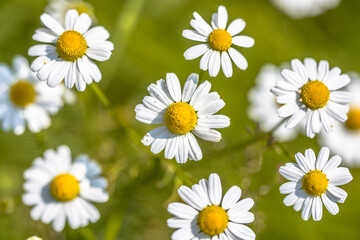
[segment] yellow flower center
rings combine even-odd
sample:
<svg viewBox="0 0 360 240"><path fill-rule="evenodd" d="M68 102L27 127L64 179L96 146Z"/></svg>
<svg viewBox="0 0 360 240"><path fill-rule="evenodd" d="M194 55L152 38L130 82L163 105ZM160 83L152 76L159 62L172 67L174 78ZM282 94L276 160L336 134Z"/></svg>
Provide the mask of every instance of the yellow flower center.
<svg viewBox="0 0 360 240"><path fill-rule="evenodd" d="M326 85L320 81L315 80L317 81L311 81L305 84L301 89L301 99L305 106L313 110L315 110L324 107L328 101L330 96L330 92Z"/></svg>
<svg viewBox="0 0 360 240"><path fill-rule="evenodd" d="M65 173L57 176L51 181L50 188L51 193L54 198L59 201L63 201L63 202L72 200L77 197L80 191L80 188L78 180L72 175L67 173Z"/></svg>
<svg viewBox="0 0 360 240"><path fill-rule="evenodd" d="M198 223L201 230L204 233L211 236L217 235L223 232L227 227L229 218L227 213L222 207L214 205L204 208L199 214L198 219Z"/></svg>
<svg viewBox="0 0 360 240"><path fill-rule="evenodd" d="M69 5L68 9L73 9L77 10L78 14L86 13L87 14L91 17L95 16L94 15L94 10L93 6L88 3L80 1L76 1L78 2L74 2Z"/></svg>
<svg viewBox="0 0 360 240"><path fill-rule="evenodd" d="M303 178L302 182L302 186L306 193L313 196L319 196L323 194L327 189L328 185L328 181L327 177L322 171L318 170L312 170L306 174Z"/></svg>
<svg viewBox="0 0 360 240"><path fill-rule="evenodd" d="M25 80L20 80L11 86L10 91L10 99L14 105L15 105L19 107L25 107L29 104L33 103L35 100L36 96L36 92L33 85L29 81Z"/></svg>
<svg viewBox="0 0 360 240"><path fill-rule="evenodd" d="M185 134L191 131L195 126L197 122L197 116L193 107L187 103L183 102L178 102L171 104L167 109L164 116L166 127L172 132L176 134L181 135Z"/></svg>
<svg viewBox="0 0 360 240"><path fill-rule="evenodd" d="M87 43L83 35L76 31L73 30L69 30L62 33L57 42L56 46L57 52L61 58L67 61L74 61L81 57L86 53L87 47Z"/></svg>
<svg viewBox="0 0 360 240"><path fill-rule="evenodd" d="M232 43L232 37L228 31L221 29L216 29L211 32L208 39L209 46L214 50L219 51L225 51L227 50L231 47Z"/></svg>
<svg viewBox="0 0 360 240"><path fill-rule="evenodd" d="M360 130L360 107L351 107L350 110L347 115L348 115L348 118L346 122L345 121L345 125L348 129L353 130Z"/></svg>

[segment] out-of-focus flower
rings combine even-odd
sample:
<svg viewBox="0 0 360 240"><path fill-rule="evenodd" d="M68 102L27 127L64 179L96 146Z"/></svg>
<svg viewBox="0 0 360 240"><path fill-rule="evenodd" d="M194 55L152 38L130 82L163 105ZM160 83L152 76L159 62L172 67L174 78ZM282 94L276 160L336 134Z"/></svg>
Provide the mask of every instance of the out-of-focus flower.
<svg viewBox="0 0 360 240"><path fill-rule="evenodd" d="M319 133L322 127L328 132L332 131L333 123L333 119L342 122L347 121L347 113L349 109L349 104L352 100L352 94L346 91L339 90L349 84L351 80L347 74L341 74L341 70L337 67L330 69L327 61L320 61L318 65L314 59L310 58L306 58L304 64L297 59L291 61L292 70L284 69L280 74L284 77L276 82L276 86L271 89L272 93L277 96L277 103L284 105L278 109L278 113L279 117L287 119L284 127L291 129L300 123L304 118L306 121L306 135L312 139L318 132Z"/></svg>
<svg viewBox="0 0 360 240"><path fill-rule="evenodd" d="M209 175L209 182L205 179L200 180L198 184L193 185L192 188L181 186L178 191L180 197L185 203L176 202L168 204L168 212L176 217L168 219L168 227L178 229L173 233L171 238L174 240L207 239L211 240L226 239L230 240L243 239L255 239L255 232L245 225L254 221L254 214L248 211L253 207L254 202L251 198L247 198L240 200L241 194L241 189L237 186L232 186L225 194L222 198L222 186L219 176L215 173Z"/></svg>
<svg viewBox="0 0 360 240"><path fill-rule="evenodd" d="M52 16L54 18L59 22L63 24L65 24L64 20L66 12L71 9L75 9L78 13L79 15L83 13L85 13L89 15L92 19L92 24L96 24L96 20L94 12L94 7L90 4L81 0L50 0L48 4L45 9L45 12Z"/></svg>
<svg viewBox="0 0 360 240"><path fill-rule="evenodd" d="M27 126L31 132L38 132L43 129L48 128L51 124L51 120L49 115L55 115L63 105L63 100L62 100L65 88L62 86L55 88L50 88L44 83L39 81L34 73L30 69L28 61L22 56L15 56L13 59L13 69L4 64L0 64L0 120L2 120L2 129L5 131L12 131L18 135L23 134Z"/></svg>
<svg viewBox="0 0 360 240"><path fill-rule="evenodd" d="M325 147L322 147L319 153L317 159L313 150L308 148L305 152L305 156L298 152L295 156L297 164L295 163L288 163L281 167L279 171L283 177L290 181L280 186L280 194L288 194L283 201L286 206L293 206L294 210L298 211L302 210L302 219L306 221L312 216L315 221L321 220L323 212L323 203L331 214L336 215L339 211L338 203L344 203L347 197L347 193L337 186L343 185L349 182L353 179L348 169L344 167L339 167L342 158L336 155L329 159L329 149Z"/></svg>
<svg viewBox="0 0 360 240"><path fill-rule="evenodd" d="M218 12L213 14L212 17L211 26L196 12L192 13L195 19L191 20L190 24L196 30L184 30L182 34L185 38L200 42L202 43L189 48L184 54L185 60L192 60L201 56L200 65L200 70L209 71L209 75L213 77L217 76L221 67L226 77L231 77L233 73L231 58L237 67L243 70L247 69L248 65L247 61L243 55L231 46L236 46L248 48L254 46L254 39L248 36L241 35L237 36L236 35L243 31L246 25L245 21L242 19L236 19L230 23L227 28L228 16L227 9L223 6L219 6Z"/></svg>
<svg viewBox="0 0 360 240"><path fill-rule="evenodd" d="M149 96L144 97L143 103L136 106L135 111L137 120L147 124L166 124L148 132L142 140L142 143L147 146L151 145L151 151L155 154L160 153L165 147L165 158L169 159L176 158L177 163L185 163L188 159L197 161L202 159L202 153L199 145L193 134L207 141L218 142L221 140L221 133L212 128L224 128L230 126L230 119L225 115L213 115L226 105L217 92L210 92L211 84L207 81L205 81L197 87L199 79L198 74L191 74L185 83L183 91L182 92L178 77L173 73L168 73L166 77L166 81L162 79L153 84L148 87Z"/></svg>
<svg viewBox="0 0 360 240"><path fill-rule="evenodd" d="M42 240L42 239L36 236L33 236L26 239L27 240Z"/></svg>
<svg viewBox="0 0 360 240"><path fill-rule="evenodd" d="M255 121L258 121L261 129L265 132L269 131L276 127L277 127L273 134L275 138L281 141L286 141L293 140L297 135L297 130L289 130L285 127L285 123L281 124L281 122L284 120L278 116L277 111L280 105L276 102L276 98L270 91L270 89L275 86L275 82L282 78L280 74L281 68L278 67L272 64L267 64L261 68L260 72L256 79L256 86L251 89L248 94L248 98L250 102L248 113L249 117Z"/></svg>
<svg viewBox="0 0 360 240"><path fill-rule="evenodd" d="M69 10L66 14L64 27L50 15L44 13L40 18L46 28L39 28L33 36L34 40L48 44L42 44L31 47L27 53L31 56L38 56L31 65L32 70L37 73L37 77L41 80L46 81L50 87L54 87L60 84L64 80L65 86L71 88L75 85L79 91L84 91L87 84L91 84L93 81L98 82L101 80L102 76L98 67L91 59L99 61L105 61L109 59L114 48L113 43L107 40L110 36L107 30L100 26L90 28L92 22L90 17L86 13L82 13L79 17L77 10Z"/></svg>
<svg viewBox="0 0 360 240"><path fill-rule="evenodd" d="M31 211L31 217L35 220L40 220L44 223L48 224L52 222L52 227L57 231L62 231L67 221L72 229L76 229L87 225L91 222L96 222L100 218L100 214L96 208L91 202L106 202L108 199L108 193L104 190L107 186L107 180L100 176L101 172L100 166L95 162L90 160L88 156L84 154L77 157L72 164L70 149L66 146L59 146L57 151L51 150L47 150L44 154L44 158L36 158L33 163L33 166L24 172L24 177L26 181L24 185L25 192L22 199L25 205L34 206Z"/></svg>
<svg viewBox="0 0 360 240"><path fill-rule="evenodd" d="M272 0L272 3L281 10L289 16L296 19L307 17L312 17L318 15L319 15L332 8L333 8L337 7L340 2L340 0Z"/></svg>
<svg viewBox="0 0 360 240"><path fill-rule="evenodd" d="M333 150L337 154L341 155L343 158L343 163L349 166L360 166L360 103L360 78L358 75L354 75L350 84L349 84L347 89L353 94L353 101L350 106L350 109L348 113L348 118L344 124L335 122L333 131L328 134L320 134L319 140L319 144L327 146Z"/></svg>

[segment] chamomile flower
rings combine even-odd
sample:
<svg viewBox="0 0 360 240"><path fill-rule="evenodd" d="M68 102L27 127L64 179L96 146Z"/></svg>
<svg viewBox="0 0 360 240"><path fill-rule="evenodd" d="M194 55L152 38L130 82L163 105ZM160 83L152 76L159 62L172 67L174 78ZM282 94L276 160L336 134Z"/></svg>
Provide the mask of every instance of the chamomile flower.
<svg viewBox="0 0 360 240"><path fill-rule="evenodd" d="M348 113L348 118L345 123L334 123L334 129L331 133L327 134L320 134L319 141L320 144L330 147L335 153L341 155L343 159L344 164L351 166L360 166L360 151L359 153L360 145L360 80L359 76L353 76L352 81L347 88L353 95L353 101L350 106L350 109Z"/></svg>
<svg viewBox="0 0 360 240"><path fill-rule="evenodd" d="M80 16L76 10L70 10L66 13L64 26L47 14L43 14L40 18L46 28L39 28L33 36L34 40L45 43L31 47L27 53L31 56L38 56L31 65L32 70L37 73L37 77L41 80L46 81L50 87L54 87L60 84L64 80L65 86L71 88L75 85L79 91L84 91L87 84L91 84L93 81L98 82L101 80L102 76L99 69L92 59L99 61L105 61L109 59L114 48L113 44L106 40L110 37L107 30L100 26L90 28L92 21L90 17L84 12Z"/></svg>
<svg viewBox="0 0 360 240"><path fill-rule="evenodd" d="M288 194L283 201L286 206L293 206L294 210L298 211L302 210L302 219L306 221L312 216L315 221L321 220L323 212L323 203L331 214L336 215L339 211L338 203L343 203L347 197L347 193L338 186L348 183L353 179L348 169L344 167L339 167L341 161L341 157L336 155L329 159L330 152L328 148L322 147L318 155L317 160L313 150L308 148L305 152L305 156L298 152L295 156L297 164L295 163L287 163L279 169L280 174L285 178L290 181L280 186L280 194Z"/></svg>
<svg viewBox="0 0 360 240"><path fill-rule="evenodd" d="M318 15L319 15L330 9L337 7L337 6L340 2L340 0L300 0L302 1L296 0L272 0L272 3L286 14L291 17L297 19L307 17L312 17Z"/></svg>
<svg viewBox="0 0 360 240"><path fill-rule="evenodd" d="M191 20L190 24L196 30L184 30L182 34L185 38L196 41L201 42L201 44L196 45L188 49L184 54L185 60L192 60L202 56L200 63L200 69L207 71L208 69L210 76L215 77L219 72L221 67L226 77L231 77L233 73L231 58L237 67L243 70L247 69L248 65L247 61L244 56L233 47L233 45L241 47L249 48L254 45L254 39L248 36L238 34L243 31L246 25L245 21L242 19L236 19L230 23L227 28L228 16L227 9L223 6L219 6L218 12L213 14L212 17L211 26L196 12L192 13L195 19Z"/></svg>
<svg viewBox="0 0 360 240"><path fill-rule="evenodd" d="M99 220L100 216L99 212L91 202L106 202L108 199L108 193L104 190L107 186L107 180L100 176L102 170L97 163L89 159L87 155L83 154L78 156L72 164L71 151L67 146L59 146L56 151L52 150L45 151L44 158L39 157L34 160L33 166L24 172L25 181L24 186L25 193L22 198L25 205L34 206L31 211L31 217L35 220L40 220L47 225L52 222L52 226L55 231L62 231L67 221L72 229L76 229L88 225L90 221L93 223Z"/></svg>
<svg viewBox="0 0 360 240"><path fill-rule="evenodd" d="M305 58L304 64L297 59L291 61L292 70L284 69L281 73L284 79L279 79L271 90L277 97L277 103L284 105L278 109L278 113L279 117L287 119L285 125L288 129L292 129L304 119L305 123L306 135L312 139L318 132L319 133L322 127L329 133L332 129L334 120L344 123L347 119L347 113L349 109L349 104L352 100L352 94L346 91L340 90L351 82L349 75L341 74L341 70L337 67L330 69L327 61L320 61L318 65L314 59L310 58Z"/></svg>
<svg viewBox="0 0 360 240"><path fill-rule="evenodd" d="M221 133L212 128L224 128L230 126L230 119L225 115L213 115L226 105L217 92L210 92L211 84L206 80L197 87L199 79L198 74L191 74L185 83L183 91L182 92L178 77L173 73L166 74L166 81L162 79L153 84L148 87L149 96L144 97L143 103L136 106L135 111L137 120L147 124L166 124L158 127L146 134L142 141L145 146L151 145L151 150L155 155L165 149L165 158L169 159L176 158L177 163L185 163L188 159L197 161L202 159L202 153L199 145L194 135L195 135L207 141L218 142L221 140Z"/></svg>
<svg viewBox="0 0 360 240"><path fill-rule="evenodd" d="M280 68L272 64L265 64L261 69L256 79L256 86L251 89L248 94L248 98L250 102L248 110L248 116L255 121L258 121L261 129L265 132L267 132L275 128L273 134L275 138L281 141L288 141L294 139L297 135L297 131L291 131L285 128L285 123L281 124L281 122L284 120L278 116L277 111L279 105L276 101L276 97L270 92L270 89L275 86L275 82L279 79L281 79Z"/></svg>
<svg viewBox="0 0 360 240"><path fill-rule="evenodd" d="M168 204L168 212L176 217L169 219L167 223L170 228L178 229L172 235L171 239L176 240L205 239L212 240L225 239L229 240L246 239L255 239L255 234L252 229L245 225L254 221L254 214L248 211L253 207L254 202L251 198L247 198L240 200L241 194L241 189L237 186L232 186L225 194L222 198L222 188L219 176L215 173L209 175L209 182L205 179L200 180L198 184L193 185L192 188L181 186L178 190L179 195L185 203L176 202Z"/></svg>
<svg viewBox="0 0 360 240"><path fill-rule="evenodd" d="M19 55L14 57L12 64L13 70L5 64L0 64L0 119L2 122L2 129L5 131L11 131L18 135L23 134L27 126L31 132L38 132L49 127L51 123L50 115L55 115L63 105L63 98L65 90L65 87L61 86L54 88L50 88L44 83L39 81L34 73L30 69L28 61L24 57Z"/></svg>
<svg viewBox="0 0 360 240"><path fill-rule="evenodd" d="M94 7L90 4L82 0L50 0L48 5L46 6L45 11L47 13L54 18L59 22L63 24L65 23L64 21L66 12L71 9L75 9L78 13L79 15L83 13L84 13L88 14L92 19L92 23L96 22L96 20L94 12Z"/></svg>

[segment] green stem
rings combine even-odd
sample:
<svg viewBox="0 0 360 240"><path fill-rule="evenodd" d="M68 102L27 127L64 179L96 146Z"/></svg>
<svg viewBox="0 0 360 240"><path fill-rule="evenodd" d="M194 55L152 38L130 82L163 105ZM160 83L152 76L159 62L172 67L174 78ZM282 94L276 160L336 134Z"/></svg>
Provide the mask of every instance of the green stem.
<svg viewBox="0 0 360 240"><path fill-rule="evenodd" d="M145 4L146 0L126 0L125 4L121 11L120 11L116 20L114 32L111 39L116 45L110 62L104 64L105 72L104 70L105 76L103 77L109 80L104 83L104 89L107 89L111 81L119 70L117 66L121 66L121 60L124 53L127 47L127 44L134 29L141 15L141 12Z"/></svg>
<svg viewBox="0 0 360 240"><path fill-rule="evenodd" d="M118 116L113 109L113 108L109 100L104 93L96 83L94 83L90 85L92 88L94 92L104 107L109 113L117 125L120 131L126 134L131 141L132 142L136 144L138 144L138 135L135 131L128 128L121 118L118 117Z"/></svg>

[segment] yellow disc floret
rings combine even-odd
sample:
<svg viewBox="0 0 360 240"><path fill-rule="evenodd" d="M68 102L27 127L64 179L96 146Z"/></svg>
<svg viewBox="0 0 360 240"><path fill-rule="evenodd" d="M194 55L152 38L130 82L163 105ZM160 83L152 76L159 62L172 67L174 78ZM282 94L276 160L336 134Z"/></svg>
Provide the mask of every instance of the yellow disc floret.
<svg viewBox="0 0 360 240"><path fill-rule="evenodd" d="M229 218L227 213L222 207L214 205L212 205L203 209L199 214L198 219L198 223L200 228L202 232L208 235L213 236L217 235L223 232L227 227Z"/></svg>
<svg viewBox="0 0 360 240"><path fill-rule="evenodd" d="M15 105L19 107L25 107L30 104L34 102L36 97L36 92L32 83L27 80L19 80L10 87L9 97L10 97L11 102Z"/></svg>
<svg viewBox="0 0 360 240"><path fill-rule="evenodd" d="M318 170L311 170L304 176L302 182L302 186L306 193L313 196L319 196L323 194L327 189L328 185L328 181L327 177L322 171Z"/></svg>
<svg viewBox="0 0 360 240"><path fill-rule="evenodd" d="M324 107L328 101L330 96L330 92L328 88L323 82L319 81L315 80L317 81L310 81L304 85L301 89L301 99L305 106L313 110L315 110Z"/></svg>
<svg viewBox="0 0 360 240"><path fill-rule="evenodd" d="M211 32L208 39L209 46L214 50L219 51L225 51L229 49L231 47L232 43L232 37L228 31L221 29L216 29Z"/></svg>
<svg viewBox="0 0 360 240"><path fill-rule="evenodd" d="M51 193L54 198L59 201L68 201L72 200L77 197L80 191L80 188L78 180L72 175L67 173L63 173L63 174L58 175L51 181L50 188Z"/></svg>
<svg viewBox="0 0 360 240"><path fill-rule="evenodd" d="M360 107L351 107L350 110L347 115L348 115L348 118L346 122L345 123L346 127L351 130L360 130Z"/></svg>
<svg viewBox="0 0 360 240"><path fill-rule="evenodd" d="M86 53L87 47L87 43L83 35L76 31L72 30L68 30L61 34L57 42L56 46L57 52L61 58L67 61L74 61L81 57Z"/></svg>
<svg viewBox="0 0 360 240"><path fill-rule="evenodd" d="M167 108L167 109L164 117L167 128L172 132L176 134L181 135L185 134L191 131L196 125L197 121L197 117L196 113L194 109L190 104L183 102L177 102L172 104Z"/></svg>

